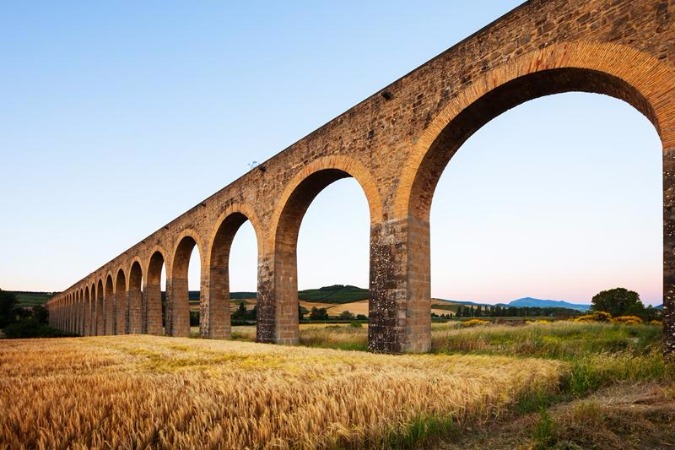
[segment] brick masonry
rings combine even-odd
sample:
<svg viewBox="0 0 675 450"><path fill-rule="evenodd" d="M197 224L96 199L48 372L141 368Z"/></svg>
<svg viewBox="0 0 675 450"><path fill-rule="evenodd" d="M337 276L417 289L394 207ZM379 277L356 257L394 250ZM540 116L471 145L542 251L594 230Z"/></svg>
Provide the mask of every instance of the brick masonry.
<svg viewBox="0 0 675 450"><path fill-rule="evenodd" d="M643 113L653 124L663 143L665 350L675 355L675 33L673 25L674 0L531 0L378 92L241 177L53 298L49 304L53 325L85 335L112 333L162 333L162 314L159 296L159 270L166 263L167 284L166 329L169 335L185 335L187 303L187 250L198 247L202 266L200 335L205 338L229 338L228 267L229 247L240 224L249 219L258 239L258 342L298 343L296 242L300 223L309 204L322 189L337 179L353 176L362 187L370 208L370 284L371 296L369 346L373 352L424 352L430 348L429 210L435 187L445 166L463 142L492 118L528 100L556 93L579 91L606 94L625 101Z"/></svg>

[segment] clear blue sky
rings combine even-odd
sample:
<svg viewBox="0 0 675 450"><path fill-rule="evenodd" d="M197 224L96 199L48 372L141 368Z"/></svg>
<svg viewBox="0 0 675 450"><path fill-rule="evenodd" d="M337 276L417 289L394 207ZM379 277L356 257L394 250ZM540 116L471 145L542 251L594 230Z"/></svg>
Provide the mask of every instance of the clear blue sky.
<svg viewBox="0 0 675 450"><path fill-rule="evenodd" d="M64 289L247 171L252 160L262 162L368 96L518 5L520 1L306 1L286 2L157 2L13 2L0 5L0 151L3 171L0 180L0 289L57 291ZM432 205L432 296L497 303L524 296L586 302L598 291L619 286L636 290L646 303L662 303L661 184L660 140L651 124L635 110L616 99L586 94L566 94L529 102L492 121L466 143L446 168ZM368 216L365 198L353 179L331 184L312 204L303 223L299 243L299 286L305 288L338 283L368 286ZM232 254L231 289L256 290L255 238L249 225L236 236ZM196 285L193 257L191 289Z"/></svg>

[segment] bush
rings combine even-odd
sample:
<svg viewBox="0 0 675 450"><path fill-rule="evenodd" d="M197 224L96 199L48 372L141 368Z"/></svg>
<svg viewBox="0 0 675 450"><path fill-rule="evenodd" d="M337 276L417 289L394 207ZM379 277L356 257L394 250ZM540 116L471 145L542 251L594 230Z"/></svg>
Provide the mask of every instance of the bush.
<svg viewBox="0 0 675 450"><path fill-rule="evenodd" d="M464 327L470 327L486 325L492 323L489 321L475 318L462 322L461 322Z"/></svg>
<svg viewBox="0 0 675 450"><path fill-rule="evenodd" d="M590 314L585 315L575 318L573 322L612 322L612 316L610 313L602 311L598 311Z"/></svg>
<svg viewBox="0 0 675 450"><path fill-rule="evenodd" d="M73 336L62 332L47 325L39 323L36 319L27 319L11 324L4 328L5 337L9 339L18 338L33 338L54 337Z"/></svg>
<svg viewBox="0 0 675 450"><path fill-rule="evenodd" d="M623 324L628 325L639 325L643 323L643 321L640 317L634 316L621 316L613 319L612 321L615 323Z"/></svg>

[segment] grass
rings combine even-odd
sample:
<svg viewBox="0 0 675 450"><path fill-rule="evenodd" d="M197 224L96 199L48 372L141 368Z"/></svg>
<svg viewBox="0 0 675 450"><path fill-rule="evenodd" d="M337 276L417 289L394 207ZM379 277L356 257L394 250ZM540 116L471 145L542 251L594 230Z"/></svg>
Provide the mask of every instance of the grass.
<svg viewBox="0 0 675 450"><path fill-rule="evenodd" d="M561 363L534 359L461 355L416 355L394 356L299 347L294 348L251 343L143 336L112 336L45 340L4 341L0 349L0 447L19 448L150 448L308 448L412 446L433 434L443 434L457 426L485 423L507 410L533 390L556 390L564 370Z"/></svg>
<svg viewBox="0 0 675 450"><path fill-rule="evenodd" d="M20 306L26 307L30 307L44 304L50 299L52 294L47 292L37 292L17 291L13 291L17 298L18 304Z"/></svg>
<svg viewBox="0 0 675 450"><path fill-rule="evenodd" d="M362 350L367 347L367 326L301 324L301 347L286 347L242 342L255 339L255 327L233 327L233 342L142 336L116 336L53 340L3 341L0 347L0 448L80 447L223 448L515 448L623 448L662 447L675 443L675 433L670 426L675 418L675 366L662 360L660 326L566 322L467 326L454 322L432 324L433 354L392 356L331 349Z"/></svg>

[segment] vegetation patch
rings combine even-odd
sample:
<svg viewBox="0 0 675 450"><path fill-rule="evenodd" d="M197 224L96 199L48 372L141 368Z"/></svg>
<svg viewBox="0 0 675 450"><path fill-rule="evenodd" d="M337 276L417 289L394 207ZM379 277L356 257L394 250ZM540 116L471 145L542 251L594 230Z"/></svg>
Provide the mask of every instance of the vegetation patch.
<svg viewBox="0 0 675 450"><path fill-rule="evenodd" d="M407 355L393 356L300 347L288 347L239 342L198 340L149 336L109 336L105 337L5 341L0 350L0 447L18 448L67 447L102 448L280 448L387 447L394 443L414 444L437 434L446 435L456 427L484 423L499 416L533 390L556 390L565 369L559 362L517 358L458 355Z"/></svg>

